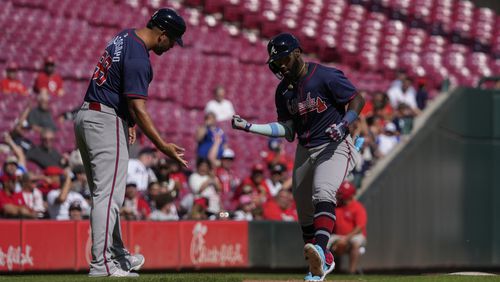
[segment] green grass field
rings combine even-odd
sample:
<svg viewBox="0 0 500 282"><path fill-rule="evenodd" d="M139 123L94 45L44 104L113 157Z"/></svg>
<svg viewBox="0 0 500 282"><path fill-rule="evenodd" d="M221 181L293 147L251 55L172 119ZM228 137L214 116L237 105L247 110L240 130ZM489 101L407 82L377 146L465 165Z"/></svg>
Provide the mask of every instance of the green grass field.
<svg viewBox="0 0 500 282"><path fill-rule="evenodd" d="M89 278L84 274L59 274L17 275L8 275L0 276L0 281L35 281L39 282L88 281L136 281L140 282L167 281L232 282L251 281L251 282L264 281L302 281L304 275L292 274L256 274L234 273L171 273L157 274L142 274L137 278ZM401 282L456 282L471 282L494 281L500 281L500 276L471 276L439 275L434 274L432 275L414 275L410 276L392 275L358 275L354 276L340 275L329 275L325 281L341 282L356 281L367 281L380 282L384 281Z"/></svg>

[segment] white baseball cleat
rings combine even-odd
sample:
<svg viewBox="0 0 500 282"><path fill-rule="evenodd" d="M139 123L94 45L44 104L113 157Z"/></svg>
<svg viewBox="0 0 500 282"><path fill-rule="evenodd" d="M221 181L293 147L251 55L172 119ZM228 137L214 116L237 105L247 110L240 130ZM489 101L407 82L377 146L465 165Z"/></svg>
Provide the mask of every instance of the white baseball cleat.
<svg viewBox="0 0 500 282"><path fill-rule="evenodd" d="M139 271L144 264L145 262L145 258L143 255L139 254L134 254L136 255L131 255L129 259L130 265L130 271Z"/></svg>
<svg viewBox="0 0 500 282"><path fill-rule="evenodd" d="M109 276L112 277L139 277L139 274L135 273L132 273L128 271L123 270L119 268L117 268L117 270Z"/></svg>

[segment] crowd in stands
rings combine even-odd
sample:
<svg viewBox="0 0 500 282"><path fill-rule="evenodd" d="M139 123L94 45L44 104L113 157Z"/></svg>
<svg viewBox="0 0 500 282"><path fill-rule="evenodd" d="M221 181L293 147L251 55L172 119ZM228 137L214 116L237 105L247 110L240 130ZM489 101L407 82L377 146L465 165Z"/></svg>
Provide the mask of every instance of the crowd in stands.
<svg viewBox="0 0 500 282"><path fill-rule="evenodd" d="M426 80L420 79L415 81L406 75L403 71L399 71L395 79L385 93L383 92L368 93L360 90L360 94L364 96L366 103L362 111L358 120L354 123L351 133L354 138L360 138L364 141L360 149L362 157L362 163L357 166L354 170L352 180L357 187L361 186L363 178L378 160L389 154L400 142L404 141L406 136L412 132L414 119L426 108L429 99L429 95L426 89Z"/></svg>
<svg viewBox="0 0 500 282"><path fill-rule="evenodd" d="M294 160L286 151L283 139L268 138L267 148L248 166L246 175L237 175L233 166L235 152L229 146L228 137L220 125L234 114L232 102L224 98L225 90L221 85L214 88L214 98L206 103L204 123L195 128L197 162L191 170L183 170L177 163L165 158L154 148L137 144L131 146L125 198L121 213L123 218L129 220L231 219L240 220L271 220L296 221L297 216L291 190L291 172ZM90 211L90 191L85 172L78 150L71 152L61 152L54 145L54 139L58 137L58 125L61 121L55 118L50 106L50 100L64 94L63 81L56 71L54 58L50 57L45 60L45 66L35 80L33 91L16 79L16 64L9 64L5 71L5 78L2 82L2 95L30 95L36 104L25 108L10 132L4 132L3 149L6 158L0 175L2 186L0 202L3 217L46 218L61 220L87 218ZM425 88L425 81L414 82L401 72L386 93L372 93L360 92L368 101L359 119L351 130L352 136L365 139L361 148L363 162L349 179L359 187L363 176L377 160L389 153L401 140L402 136L411 132L413 119L424 109L428 98ZM28 137L39 136L39 140L32 140Z"/></svg>
<svg viewBox="0 0 500 282"><path fill-rule="evenodd" d="M185 126L193 131L194 140L189 141L196 145L178 143L193 151L197 161L192 161L189 170L183 169L140 141L130 147L126 197L122 212L123 218L138 220L146 219L159 220L232 218L239 220L271 219L276 220L295 220L294 203L291 194L291 173L294 161L284 140L268 139L258 146L268 147L243 166L234 167L234 160L239 157L235 152L242 153L231 140L235 135L228 132L227 123L235 112L233 104L227 97L236 97L226 92L227 81L214 87L212 98L202 92L195 100L203 98L205 119L197 127ZM56 67L57 59L53 56L47 56L30 85L25 85L19 77L25 71L12 61L5 64L5 74L1 82L1 95L25 97L23 101L30 101L22 111L12 126L2 127L3 139L0 148L2 197L0 203L3 217L22 217L62 219L87 217L90 197L89 187L79 154L72 144L62 149L59 141L72 134L69 124L78 108L66 108L64 113L57 112L58 99L80 94L74 94L72 89L65 89L70 83L63 80ZM417 77L408 77L404 71L398 71L395 79L385 91L359 88L359 94L365 96L366 104L358 120L350 130L354 140L363 140L361 150L363 161L348 178L357 188L362 185L363 178L378 160L390 153L412 131L413 121L425 108L436 83ZM188 130L183 128L181 134Z"/></svg>

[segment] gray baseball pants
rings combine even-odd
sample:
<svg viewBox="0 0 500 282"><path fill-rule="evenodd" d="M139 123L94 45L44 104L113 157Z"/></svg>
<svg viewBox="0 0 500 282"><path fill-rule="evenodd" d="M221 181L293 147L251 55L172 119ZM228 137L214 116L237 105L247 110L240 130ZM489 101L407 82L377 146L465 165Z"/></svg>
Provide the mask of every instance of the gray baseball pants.
<svg viewBox="0 0 500 282"><path fill-rule="evenodd" d="M129 156L128 151L128 125L118 117L113 109L100 104L100 110L90 110L88 102L85 102L75 118L75 133L77 145L80 150L91 192L92 200L90 219L92 235L92 261L90 265L90 275L107 276L115 272L118 267L118 260L129 255L123 244L120 223L120 209L124 201L127 169Z"/></svg>
<svg viewBox="0 0 500 282"><path fill-rule="evenodd" d="M297 145L295 161L294 165L292 190L296 204L299 222L301 226L313 225L314 216L314 204L326 201L336 204L336 192L347 175L355 166L359 161L361 157L353 145L352 138L349 136L339 143L332 142L312 148L306 148L300 145Z"/></svg>

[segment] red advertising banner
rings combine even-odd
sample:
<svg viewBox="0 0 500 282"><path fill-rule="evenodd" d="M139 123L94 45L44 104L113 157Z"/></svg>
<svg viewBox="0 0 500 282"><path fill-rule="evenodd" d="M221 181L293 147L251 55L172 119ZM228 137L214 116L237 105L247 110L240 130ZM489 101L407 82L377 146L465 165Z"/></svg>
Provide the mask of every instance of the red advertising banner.
<svg viewBox="0 0 500 282"><path fill-rule="evenodd" d="M129 222L130 240L129 251L132 253L140 253L144 255L146 259L145 265L143 267L146 269L165 269L180 268L180 248L179 244L180 240L180 228L178 222Z"/></svg>
<svg viewBox="0 0 500 282"><path fill-rule="evenodd" d="M125 245L133 253L142 253L146 258L144 269L212 268L241 267L248 267L248 222L216 221L147 222L137 222L122 222L122 233ZM91 257L91 241L89 221L69 221L27 220L23 221L13 220L0 220L0 272L42 270L88 270Z"/></svg>
<svg viewBox="0 0 500 282"><path fill-rule="evenodd" d="M23 266L28 265L29 267L33 263L30 252L31 252L31 249L23 250L21 243L21 222L17 220L7 221L1 221L0 228L0 272L11 271L17 271L21 270Z"/></svg>
<svg viewBox="0 0 500 282"><path fill-rule="evenodd" d="M89 269L89 264L91 260L91 242L92 244L90 229L90 221L77 221L76 240L76 263L75 270L82 270Z"/></svg>
<svg viewBox="0 0 500 282"><path fill-rule="evenodd" d="M184 267L206 268L229 267L248 267L248 222L218 221L188 221L186 222L179 222L180 226L181 248L181 265Z"/></svg>
<svg viewBox="0 0 500 282"><path fill-rule="evenodd" d="M27 256L28 254L33 263L24 265L24 270L63 270L74 269L76 256L76 222L70 221L22 221L21 242Z"/></svg>

